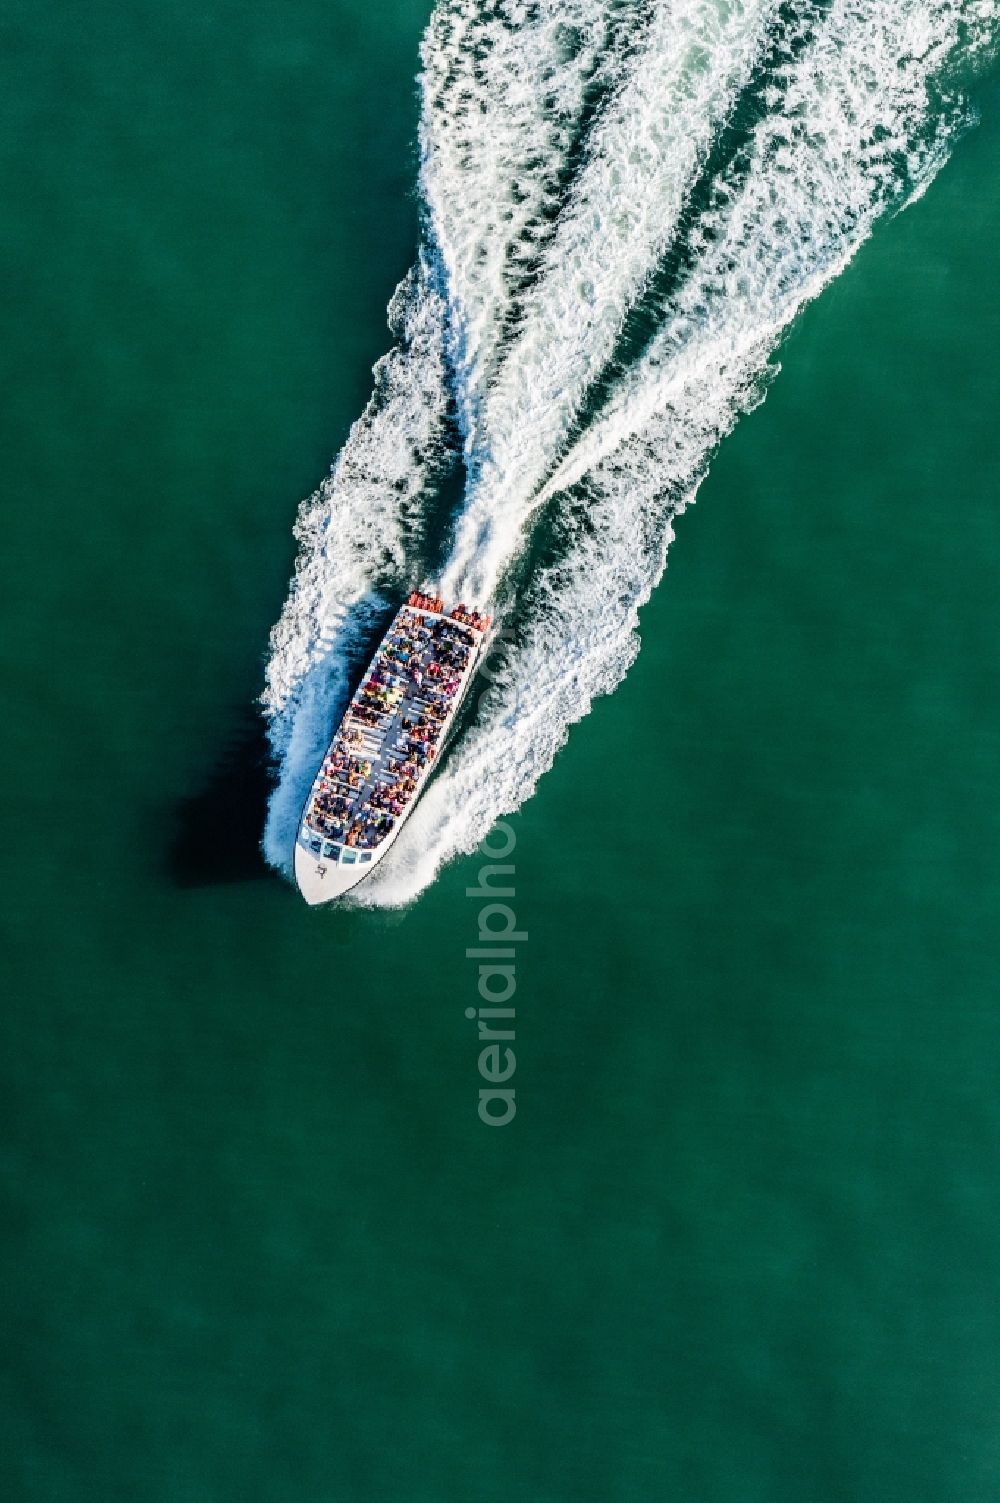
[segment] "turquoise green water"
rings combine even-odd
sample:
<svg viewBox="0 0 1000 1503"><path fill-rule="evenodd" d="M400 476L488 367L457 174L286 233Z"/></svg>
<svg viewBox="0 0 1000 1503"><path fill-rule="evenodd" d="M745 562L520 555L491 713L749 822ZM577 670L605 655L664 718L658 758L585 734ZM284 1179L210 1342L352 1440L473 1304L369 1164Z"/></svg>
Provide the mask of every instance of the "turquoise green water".
<svg viewBox="0 0 1000 1503"><path fill-rule="evenodd" d="M290 570L292 516L367 396L389 292L412 258L416 48L427 8L398 2L365 21L343 4L243 7L13 6L0 107L4 327L3 840L4 1496L19 1500L648 1500L994 1500L1000 1463L1000 1224L996 990L1000 864L996 496L1000 94L982 85L982 122L923 200L877 236L793 331L772 394L723 447L642 622L643 653L624 687L585 721L514 825L518 920L517 1120L501 1133L480 1126L472 1028L475 858L452 866L409 912L315 915L246 856L248 822L217 780L238 778L257 819L247 713ZM617 818L627 858L611 881L594 859L594 790L623 746L634 770ZM230 822L241 858L224 871L207 861L198 821Z"/></svg>

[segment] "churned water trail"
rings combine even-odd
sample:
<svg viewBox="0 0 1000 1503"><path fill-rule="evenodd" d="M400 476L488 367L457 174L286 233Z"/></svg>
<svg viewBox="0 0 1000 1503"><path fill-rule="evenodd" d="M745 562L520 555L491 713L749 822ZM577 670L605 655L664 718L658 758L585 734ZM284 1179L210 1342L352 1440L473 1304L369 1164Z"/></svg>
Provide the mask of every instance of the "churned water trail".
<svg viewBox="0 0 1000 1503"><path fill-rule="evenodd" d="M777 9L772 0L716 5L687 0L658 10L643 45L628 63L614 102L592 133L584 166L546 252L539 278L525 301L519 334L510 344L483 403L482 427L471 462L469 495L443 582L444 593L489 598L532 510L532 500L592 381L612 357L624 316L668 246L690 184L747 78Z"/></svg>
<svg viewBox="0 0 1000 1503"><path fill-rule="evenodd" d="M270 861L287 868L299 809L359 653L366 651L379 616L440 556L435 576L446 594L509 604L502 669L388 858L358 892L359 903L409 902L450 856L473 849L497 818L528 798L575 722L620 681L638 651L637 613L663 572L674 517L692 500L714 449L739 417L763 397L783 331L849 261L880 219L922 193L970 118L964 90L975 64L995 48L998 0L678 0L658 5L441 2L428 27L422 52L422 192L427 230L418 263L389 306L396 346L376 369L375 391L324 485L303 509L296 532L302 547L289 599L274 633L264 697L279 774L264 842ZM427 539L435 493L448 460L464 464L466 484L448 539ZM621 337L630 317L640 317L642 338Z"/></svg>

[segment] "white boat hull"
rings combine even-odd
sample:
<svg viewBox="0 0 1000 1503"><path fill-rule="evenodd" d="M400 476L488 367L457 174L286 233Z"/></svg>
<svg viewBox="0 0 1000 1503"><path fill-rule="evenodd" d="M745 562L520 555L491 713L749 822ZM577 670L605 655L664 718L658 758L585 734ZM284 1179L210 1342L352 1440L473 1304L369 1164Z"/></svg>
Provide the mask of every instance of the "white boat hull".
<svg viewBox="0 0 1000 1503"><path fill-rule="evenodd" d="M344 844L326 836L308 824L308 813L321 780L323 767L354 708L354 698L335 730L305 804L296 837L294 852L294 872L296 883L305 901L311 906L322 905L342 897L360 884L385 857L419 799L438 762L428 763L421 770L415 792L389 832L372 848L347 848ZM485 634L464 621L456 621L446 614L407 606L415 615L459 626L472 639L472 650L440 729L437 747L438 759L443 752L448 736L467 693L481 656ZM413 694L399 707L398 715L420 713ZM382 731L383 755L390 749L391 731ZM387 637L376 651L374 662L385 645ZM371 669L370 664L361 678L363 684Z"/></svg>

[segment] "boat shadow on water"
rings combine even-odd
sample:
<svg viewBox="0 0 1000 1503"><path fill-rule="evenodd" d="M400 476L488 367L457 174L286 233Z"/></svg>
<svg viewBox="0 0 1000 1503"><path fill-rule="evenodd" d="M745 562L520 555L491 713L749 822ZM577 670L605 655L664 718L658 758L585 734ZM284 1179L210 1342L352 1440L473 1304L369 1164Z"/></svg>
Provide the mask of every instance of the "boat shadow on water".
<svg viewBox="0 0 1000 1503"><path fill-rule="evenodd" d="M263 859L260 840L273 781L264 718L252 704L235 709L231 734L208 773L203 788L179 801L175 808L175 829L165 856L169 878L180 888L241 882L276 876Z"/></svg>

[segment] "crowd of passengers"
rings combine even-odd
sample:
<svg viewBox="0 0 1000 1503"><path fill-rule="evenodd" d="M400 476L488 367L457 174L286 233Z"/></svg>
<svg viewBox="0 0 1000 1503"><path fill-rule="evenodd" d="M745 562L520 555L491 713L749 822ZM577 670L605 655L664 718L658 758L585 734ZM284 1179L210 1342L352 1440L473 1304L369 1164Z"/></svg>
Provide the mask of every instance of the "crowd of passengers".
<svg viewBox="0 0 1000 1503"><path fill-rule="evenodd" d="M451 618L473 627L483 633L490 625L491 617L471 610L464 603L460 603L451 613ZM407 605L439 614L443 611L443 599L439 596L430 596L414 591L408 598Z"/></svg>
<svg viewBox="0 0 1000 1503"><path fill-rule="evenodd" d="M490 624L492 617L470 610L464 603L460 603L451 613L452 619L462 622L481 632L486 631Z"/></svg>
<svg viewBox="0 0 1000 1503"><path fill-rule="evenodd" d="M359 849L374 848L388 835L414 795L423 772L435 758L441 731L473 648L474 638L446 618L436 621L404 608L354 699L345 724L324 761L308 821L321 836ZM372 783L373 763L364 753L365 727L387 733L406 697L417 699L413 711L402 717L394 747Z"/></svg>

